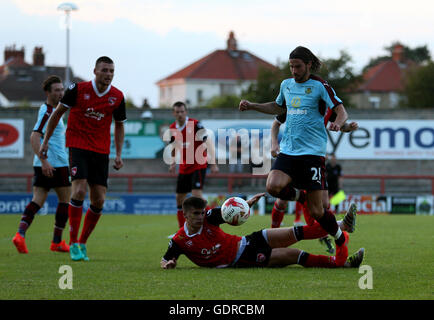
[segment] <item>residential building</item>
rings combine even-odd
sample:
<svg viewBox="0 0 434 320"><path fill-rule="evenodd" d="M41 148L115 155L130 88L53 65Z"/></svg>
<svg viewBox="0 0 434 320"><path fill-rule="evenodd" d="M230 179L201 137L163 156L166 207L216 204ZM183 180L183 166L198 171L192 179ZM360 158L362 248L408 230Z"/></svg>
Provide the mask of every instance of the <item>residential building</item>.
<svg viewBox="0 0 434 320"><path fill-rule="evenodd" d="M216 96L229 95L238 95L256 81L260 68L276 68L275 66L265 61L248 51L238 49L237 41L232 30L227 40L227 46L225 50L216 50L211 53L163 79L157 82L159 89L159 107L166 107L170 106L177 101L181 101L186 102L189 107L196 107L204 105L211 99Z"/></svg>

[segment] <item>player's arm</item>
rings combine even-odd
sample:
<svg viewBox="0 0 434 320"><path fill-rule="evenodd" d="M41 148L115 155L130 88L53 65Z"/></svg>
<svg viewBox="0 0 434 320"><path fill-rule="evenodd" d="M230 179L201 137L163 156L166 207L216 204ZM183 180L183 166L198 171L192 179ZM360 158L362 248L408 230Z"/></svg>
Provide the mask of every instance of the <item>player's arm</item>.
<svg viewBox="0 0 434 320"><path fill-rule="evenodd" d="M51 115L48 121L44 137L44 139L38 151L38 155L40 159L47 159L48 143L54 131L57 126L63 115L68 109L69 108L65 107L62 103L59 103L57 107Z"/></svg>
<svg viewBox="0 0 434 320"><path fill-rule="evenodd" d="M239 110L241 111L252 110L263 113L268 114L273 114L278 115L284 113L286 109L281 106L274 101L273 102L261 103L254 103L247 100L241 100L239 106Z"/></svg>
<svg viewBox="0 0 434 320"><path fill-rule="evenodd" d="M341 128L345 123L348 118L348 115L343 105L344 104L340 104L333 108L333 110L336 114L336 120L333 122L331 122L328 129L331 131L340 131Z"/></svg>
<svg viewBox="0 0 434 320"><path fill-rule="evenodd" d="M210 164L211 171L212 173L216 173L220 170L219 169L216 163L215 150L214 139L209 139L208 134L209 136L209 133L203 126L199 121L196 125L196 135L197 133L199 139L203 141L206 145L207 155L207 160L208 164Z"/></svg>
<svg viewBox="0 0 434 320"><path fill-rule="evenodd" d="M278 120L275 119L272 124L271 129L271 155L276 158L280 150L278 140L278 135L281 124Z"/></svg>
<svg viewBox="0 0 434 320"><path fill-rule="evenodd" d="M358 123L356 122L352 122L350 123L346 123L341 127L340 131L342 132L346 132L346 133L350 132L355 131L358 129Z"/></svg>
<svg viewBox="0 0 434 320"><path fill-rule="evenodd" d="M208 211L205 218L206 218L208 223L219 226L221 224L226 223L222 217L221 210L220 206L212 209ZM255 195L251 198L245 201L248 203L249 207L251 207L258 202L261 197L265 195L265 193L260 193Z"/></svg>
<svg viewBox="0 0 434 320"><path fill-rule="evenodd" d="M265 193L260 193L253 196L253 197L245 201L248 203L248 204L250 208L255 204L264 196L265 196Z"/></svg>
<svg viewBox="0 0 434 320"><path fill-rule="evenodd" d="M170 153L169 166L169 173L173 173L172 174L176 173L176 150L180 148L180 144L181 146L183 140L182 135L178 130L173 129L169 129L170 131L170 140L168 144L168 145L172 145L172 149Z"/></svg>
<svg viewBox="0 0 434 320"><path fill-rule="evenodd" d="M175 241L171 240L169 243L169 246L165 254L162 258L160 264L161 268L166 269L172 269L176 267L178 257L182 252L182 251Z"/></svg>
<svg viewBox="0 0 434 320"><path fill-rule="evenodd" d="M42 133L41 133L37 131L33 131L31 134L30 139L32 149L35 154L40 160L42 165L41 169L43 174L48 177L52 177L55 170L55 168L51 166L47 159L44 159L39 156L39 152L41 145L40 141L43 136Z"/></svg>
<svg viewBox="0 0 434 320"><path fill-rule="evenodd" d="M116 155L115 160L114 169L118 170L123 167L123 161L121 156L124 143L124 139L125 135L124 130L124 123L126 120L126 110L125 101L123 97L119 106L115 109L113 113L113 117L115 121L114 135L114 139Z"/></svg>

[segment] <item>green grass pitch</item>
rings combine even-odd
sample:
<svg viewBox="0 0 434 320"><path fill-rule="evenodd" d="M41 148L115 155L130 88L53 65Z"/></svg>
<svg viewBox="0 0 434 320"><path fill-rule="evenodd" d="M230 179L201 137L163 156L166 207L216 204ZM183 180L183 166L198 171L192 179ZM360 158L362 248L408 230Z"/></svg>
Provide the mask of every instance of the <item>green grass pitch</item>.
<svg viewBox="0 0 434 320"><path fill-rule="evenodd" d="M388 215L358 216L356 232L350 236L349 249L351 253L363 246L367 251L363 265L369 265L373 272L373 289L359 289L359 279L364 275L357 269L321 269L292 266L280 269L215 269L199 268L182 255L175 270L161 270L159 264L168 244L167 236L177 230L176 217L151 215L104 215L87 243L90 262L72 262L68 254L49 252L54 220L54 215L36 216L26 237L29 254L18 254L11 241L18 227L20 215L1 215L0 220L0 300L31 299L81 299L104 300L108 299L197 300L206 299L217 300L256 300L357 299L434 299L434 216ZM239 227L223 225L225 231L232 234L245 235L263 228L269 228L271 216L253 216L247 223ZM63 265L71 265L73 273L73 289L59 289L59 268ZM327 254L316 239L296 243L295 247L317 254ZM284 222L287 226L292 225L293 216L286 216ZM67 229L64 236L69 240Z"/></svg>

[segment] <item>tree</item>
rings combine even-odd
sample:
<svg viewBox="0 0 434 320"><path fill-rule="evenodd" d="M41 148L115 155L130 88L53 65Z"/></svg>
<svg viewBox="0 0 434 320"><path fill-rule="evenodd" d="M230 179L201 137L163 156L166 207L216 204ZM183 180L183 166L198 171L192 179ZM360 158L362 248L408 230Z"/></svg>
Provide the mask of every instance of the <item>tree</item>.
<svg viewBox="0 0 434 320"><path fill-rule="evenodd" d="M340 55L337 59L330 58L322 60L322 66L318 73L319 76L327 81L337 94L337 95L344 103L345 107L350 107L350 105L345 105L345 101L350 101L349 96L349 92L355 89L356 87L362 79L362 75L356 74L353 68L350 64L352 61L352 57L344 50L340 50Z"/></svg>
<svg viewBox="0 0 434 320"><path fill-rule="evenodd" d="M335 59L330 58L322 60L323 64L322 68L318 71L318 76L327 80L330 85L334 88L338 95L344 102L348 100L348 92L356 86L361 79L361 75L357 75L350 64L352 60L351 56L346 51L342 50L339 57ZM255 84L253 84L242 94L243 98L261 103L264 102L274 101L279 93L281 82L285 79L292 77L288 61L274 70L266 69L262 69L259 71L258 78Z"/></svg>
<svg viewBox="0 0 434 320"><path fill-rule="evenodd" d="M216 96L211 99L206 105L207 108L229 108L233 109L238 107L241 98L235 95L224 95L222 96Z"/></svg>
<svg viewBox="0 0 434 320"><path fill-rule="evenodd" d="M430 62L425 66L423 66L416 68L409 73L404 91L404 95L406 96L408 107L415 108L434 108L434 63Z"/></svg>
<svg viewBox="0 0 434 320"><path fill-rule="evenodd" d="M285 78L289 78L291 74L289 70L289 63L282 65L275 69L264 68L260 68L258 72L258 76L256 82L250 85L249 88L242 93L243 98L249 100L261 103L269 102L270 101L274 101L279 93L281 83Z"/></svg>

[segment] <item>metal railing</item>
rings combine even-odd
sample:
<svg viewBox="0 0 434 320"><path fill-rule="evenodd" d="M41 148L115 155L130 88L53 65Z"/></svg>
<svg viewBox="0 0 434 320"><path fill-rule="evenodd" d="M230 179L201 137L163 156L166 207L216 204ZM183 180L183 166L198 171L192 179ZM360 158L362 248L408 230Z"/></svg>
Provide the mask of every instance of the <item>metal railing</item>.
<svg viewBox="0 0 434 320"><path fill-rule="evenodd" d="M434 195L434 175L345 175L342 177L346 180L378 180L380 185L380 194L386 194L386 181L391 180L426 180L431 181L431 194ZM176 179L177 175L168 173L147 174L141 173L117 173L108 175L110 179L119 179L117 178L127 179L127 188L126 192L131 193L135 192L133 183L135 179ZM211 173L207 175L207 179L227 179L227 193L233 193L234 180L239 179L266 179L268 175L254 175L246 173L219 173L211 174ZM26 192L32 192L32 182L33 174L29 173L0 173L0 179L6 178L23 179L26 181Z"/></svg>

